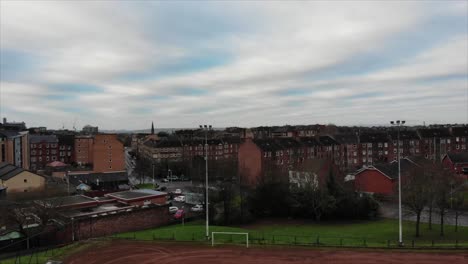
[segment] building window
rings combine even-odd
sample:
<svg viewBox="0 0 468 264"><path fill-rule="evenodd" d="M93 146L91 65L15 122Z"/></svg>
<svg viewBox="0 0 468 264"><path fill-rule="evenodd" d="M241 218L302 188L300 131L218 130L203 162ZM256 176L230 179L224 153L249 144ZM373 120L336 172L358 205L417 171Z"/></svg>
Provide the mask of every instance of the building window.
<svg viewBox="0 0 468 264"><path fill-rule="evenodd" d="M27 183L27 179L24 179L24 183Z"/></svg>
<svg viewBox="0 0 468 264"><path fill-rule="evenodd" d="M385 149L386 148L388 147L388 143L386 141L384 144Z"/></svg>
<svg viewBox="0 0 468 264"><path fill-rule="evenodd" d="M112 166L109 166L109 169L112 169Z"/></svg>

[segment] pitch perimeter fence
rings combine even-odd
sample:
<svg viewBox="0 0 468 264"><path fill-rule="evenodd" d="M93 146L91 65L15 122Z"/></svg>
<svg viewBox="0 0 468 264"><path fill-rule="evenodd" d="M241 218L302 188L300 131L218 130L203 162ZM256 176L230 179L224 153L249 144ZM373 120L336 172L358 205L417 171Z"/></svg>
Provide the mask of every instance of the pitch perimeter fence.
<svg viewBox="0 0 468 264"><path fill-rule="evenodd" d="M260 232L247 232L249 235L249 244L256 245L276 245L299 246L328 247L365 248L401 248L398 243L398 240L385 240L366 237L325 237L318 235L296 235L274 234L268 234ZM168 241L201 242L206 242L206 234L203 232L175 232L142 231L122 234L117 234L110 237L114 239L120 239L144 241ZM403 248L410 249L468 249L468 238L451 240L447 239L432 240L412 239L405 240L405 244ZM217 243L234 244L245 244L245 237L233 235L217 235L216 240Z"/></svg>

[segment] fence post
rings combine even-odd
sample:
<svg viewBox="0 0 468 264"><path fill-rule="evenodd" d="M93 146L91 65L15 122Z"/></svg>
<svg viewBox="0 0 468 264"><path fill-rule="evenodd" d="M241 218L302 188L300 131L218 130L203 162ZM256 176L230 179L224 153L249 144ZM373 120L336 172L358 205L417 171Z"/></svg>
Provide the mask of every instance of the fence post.
<svg viewBox="0 0 468 264"><path fill-rule="evenodd" d="M319 236L317 236L316 241L316 245L319 246L320 242Z"/></svg>
<svg viewBox="0 0 468 264"><path fill-rule="evenodd" d="M432 240L432 247L434 247L434 240Z"/></svg>
<svg viewBox="0 0 468 264"><path fill-rule="evenodd" d="M367 247L366 238L363 238L363 246L366 247Z"/></svg>
<svg viewBox="0 0 468 264"><path fill-rule="evenodd" d="M297 236L294 236L294 243L296 246L297 242Z"/></svg>
<svg viewBox="0 0 468 264"><path fill-rule="evenodd" d="M275 244L275 235L273 235L272 238L272 244Z"/></svg>

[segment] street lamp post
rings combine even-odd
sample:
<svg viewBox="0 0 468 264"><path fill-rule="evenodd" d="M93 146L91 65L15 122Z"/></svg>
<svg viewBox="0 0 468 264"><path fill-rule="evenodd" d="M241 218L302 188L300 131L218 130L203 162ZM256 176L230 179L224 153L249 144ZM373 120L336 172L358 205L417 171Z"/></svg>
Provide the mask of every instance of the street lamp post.
<svg viewBox="0 0 468 264"><path fill-rule="evenodd" d="M153 185L153 189L155 189L155 184L156 186L155 179L155 167L154 169L155 164L153 162L152 164L152 177Z"/></svg>
<svg viewBox="0 0 468 264"><path fill-rule="evenodd" d="M395 121L390 121L391 125L396 126L397 126L397 149L398 169L398 192L399 212L399 245L400 247L404 246L402 234L403 233L402 228L402 208L401 187L401 169L400 148L400 130L401 126L405 124L404 120L401 121L399 120Z"/></svg>
<svg viewBox="0 0 468 264"><path fill-rule="evenodd" d="M205 132L205 173L206 200L205 204L206 220L206 238L208 241L210 237L209 234L209 197L208 178L208 146L207 139L208 131L212 129L212 125L200 125L200 129L204 130Z"/></svg>

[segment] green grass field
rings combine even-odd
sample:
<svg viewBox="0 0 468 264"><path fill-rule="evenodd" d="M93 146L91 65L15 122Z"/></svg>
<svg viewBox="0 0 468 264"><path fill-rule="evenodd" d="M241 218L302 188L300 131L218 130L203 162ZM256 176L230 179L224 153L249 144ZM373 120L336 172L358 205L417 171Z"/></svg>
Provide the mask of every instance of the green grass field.
<svg viewBox="0 0 468 264"><path fill-rule="evenodd" d="M312 244L318 242L323 245L338 246L342 245L349 246L365 246L383 247L388 246L389 239L392 246L395 245L398 237L398 220L384 220L364 222L331 224L326 223L298 225L268 225L260 226L256 225L255 229L217 226L211 226L209 231L244 232L248 232L253 243L282 244ZM428 230L428 224L421 224L421 237L417 238L414 237L414 223L405 221L403 226L404 234L404 239L408 246L412 245L412 240L414 240L415 246L432 246L433 239L436 247L453 247L457 239L460 246L468 246L468 227L459 227L458 232L454 232L454 226L445 226L445 237L439 237L440 225L433 225L433 230ZM205 234L205 226L203 222L195 222L183 225L181 224L136 232L118 234L113 237L128 238L134 238L140 240L156 240L163 239L185 241L203 241ZM220 236L219 240L232 240L230 235ZM235 242L241 242L243 238L234 236L232 239Z"/></svg>

